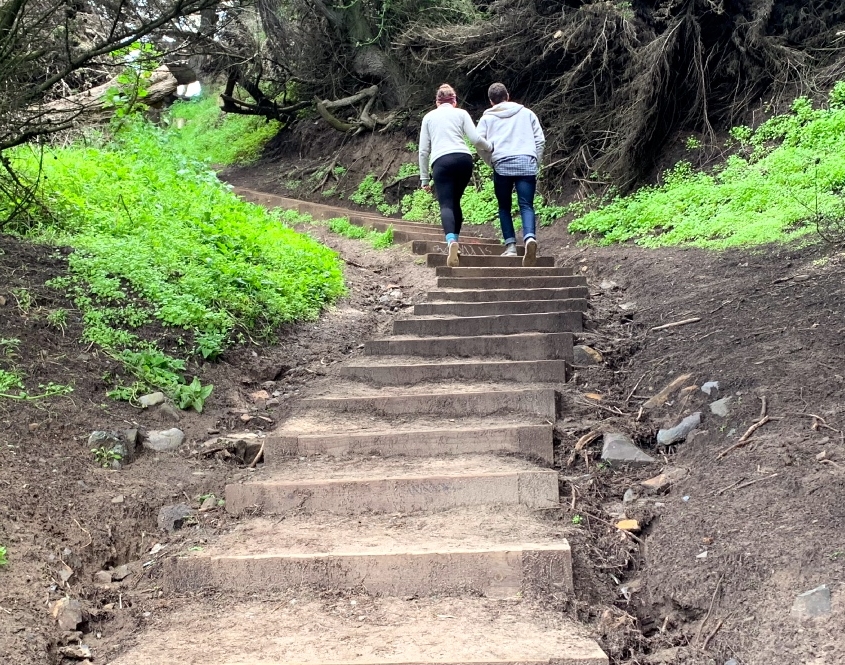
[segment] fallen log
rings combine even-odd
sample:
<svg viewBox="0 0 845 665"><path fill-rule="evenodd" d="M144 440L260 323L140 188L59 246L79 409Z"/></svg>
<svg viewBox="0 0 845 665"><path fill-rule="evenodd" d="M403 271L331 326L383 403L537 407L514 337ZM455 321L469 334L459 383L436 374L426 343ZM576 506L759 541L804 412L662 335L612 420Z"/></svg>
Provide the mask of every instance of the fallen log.
<svg viewBox="0 0 845 665"><path fill-rule="evenodd" d="M71 126L77 122L95 123L108 121L114 113L114 107L108 93L118 86L117 77L105 83L85 91L41 105L35 109L31 124L42 127ZM146 86L146 95L136 101L150 107L155 106L175 95L178 85L186 85L196 80L196 76L191 69L183 65L163 65L154 70Z"/></svg>

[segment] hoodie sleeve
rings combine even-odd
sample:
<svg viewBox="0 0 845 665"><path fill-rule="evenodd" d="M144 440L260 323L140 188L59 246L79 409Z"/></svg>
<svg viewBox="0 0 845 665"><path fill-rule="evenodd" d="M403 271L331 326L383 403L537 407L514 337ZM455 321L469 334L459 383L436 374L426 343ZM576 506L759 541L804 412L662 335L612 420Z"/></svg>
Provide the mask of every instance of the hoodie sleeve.
<svg viewBox="0 0 845 665"><path fill-rule="evenodd" d="M463 132L478 151L480 155L484 158L484 153L492 153L492 147L486 139L479 134L468 113L464 112Z"/></svg>
<svg viewBox="0 0 845 665"><path fill-rule="evenodd" d="M429 173L429 162L431 147L431 139L429 131L429 123L427 117L423 119L419 142L419 159L420 181L422 186L428 185L430 180Z"/></svg>
<svg viewBox="0 0 845 665"><path fill-rule="evenodd" d="M483 115L478 124L477 131L480 137L487 140L488 124L487 117ZM492 152L493 146L490 144L491 149L489 151L481 148L478 149L479 154L482 159L487 165L492 167Z"/></svg>
<svg viewBox="0 0 845 665"><path fill-rule="evenodd" d="M538 118L532 110L531 115L531 123L534 136L535 146L537 154L537 158L538 168L542 165L543 156L545 144L545 137Z"/></svg>

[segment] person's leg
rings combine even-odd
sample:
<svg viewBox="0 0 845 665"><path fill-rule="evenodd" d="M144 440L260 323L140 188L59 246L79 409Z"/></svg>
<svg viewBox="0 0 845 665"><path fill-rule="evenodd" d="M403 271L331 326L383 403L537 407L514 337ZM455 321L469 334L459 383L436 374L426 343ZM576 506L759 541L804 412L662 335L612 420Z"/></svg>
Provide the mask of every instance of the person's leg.
<svg viewBox="0 0 845 665"><path fill-rule="evenodd" d="M522 222L523 237L525 241L530 238L536 238L536 219L534 207L534 201L536 190L536 176L519 176L514 178L518 205Z"/></svg>
<svg viewBox="0 0 845 665"><path fill-rule="evenodd" d="M461 204L461 199L472 177L473 165L473 161L471 155L461 155L456 161L453 174L454 192L454 201L455 231L459 236L463 223L463 214Z"/></svg>
<svg viewBox="0 0 845 665"><path fill-rule="evenodd" d="M517 199L523 226L523 236L525 244L525 252L522 263L523 267L535 266L538 246L536 239L536 219L533 204L536 188L536 176L521 176L514 179L517 193Z"/></svg>
<svg viewBox="0 0 845 665"><path fill-rule="evenodd" d="M498 212L504 243L509 248L512 244L515 250L516 237L511 213L512 201L512 193L514 185L514 178L500 175L494 172L494 190L498 205Z"/></svg>
<svg viewBox="0 0 845 665"><path fill-rule="evenodd" d="M457 239L457 234L454 207L454 199L455 191L452 173L452 164L451 155L444 155L436 160L432 166L432 178L434 182L435 194L439 204L442 226L447 242Z"/></svg>

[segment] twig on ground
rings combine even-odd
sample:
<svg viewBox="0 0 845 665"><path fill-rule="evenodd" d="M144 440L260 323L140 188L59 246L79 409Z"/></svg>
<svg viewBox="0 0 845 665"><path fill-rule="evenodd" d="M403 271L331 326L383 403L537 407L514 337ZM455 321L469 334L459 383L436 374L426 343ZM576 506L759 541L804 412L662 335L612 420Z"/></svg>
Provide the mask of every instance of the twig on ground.
<svg viewBox="0 0 845 665"><path fill-rule="evenodd" d="M693 378L693 374L684 374L677 377L667 385L659 392L648 400L643 406L643 408L649 409L661 406L665 403L674 392L683 386Z"/></svg>
<svg viewBox="0 0 845 665"><path fill-rule="evenodd" d="M249 468L255 468L258 461L263 455L265 445L266 441L266 437L262 442L260 447L257 453L248 467Z"/></svg>
<svg viewBox="0 0 845 665"><path fill-rule="evenodd" d="M73 520L80 529L88 536L89 540L88 544L82 545L83 549L89 546L93 543L93 538L91 534L88 530L81 526L81 525L74 517Z"/></svg>
<svg viewBox="0 0 845 665"><path fill-rule="evenodd" d="M697 642L701 640L701 635L704 627L710 616L724 576L722 573L717 581L717 583L711 598L710 604L707 612L701 624L700 624L696 639Z"/></svg>
<svg viewBox="0 0 845 665"><path fill-rule="evenodd" d="M704 641L702 648L703 651L707 651L710 642L723 625L724 621L723 619L720 619L715 627L711 633L707 637Z"/></svg>
<svg viewBox="0 0 845 665"><path fill-rule="evenodd" d="M756 430L772 420L769 416L764 416L759 420L752 424L739 440L734 444L723 450L717 455L716 459L720 459L732 451L745 445Z"/></svg>
<svg viewBox="0 0 845 665"><path fill-rule="evenodd" d="M760 397L761 401L761 410L759 418L761 421L767 414L767 399L764 395Z"/></svg>
<svg viewBox="0 0 845 665"><path fill-rule="evenodd" d="M702 320L701 317L695 317L662 325L653 327L648 331L651 332L658 331L676 327L698 322Z"/></svg>
<svg viewBox="0 0 845 665"><path fill-rule="evenodd" d="M595 408L612 413L612 414L621 416L626 415L621 410L615 407L610 407L599 404L594 402L583 400L576 400L576 404L577 403L583 406L591 407Z"/></svg>
<svg viewBox="0 0 845 665"><path fill-rule="evenodd" d="M777 477L780 473L774 473L764 477L748 481L739 485L734 489L738 490L744 488L762 481Z"/></svg>
<svg viewBox="0 0 845 665"><path fill-rule="evenodd" d="M629 394L626 398L625 403L627 405L633 396L643 379L647 376L648 372L645 372L636 383L633 388Z"/></svg>
<svg viewBox="0 0 845 665"><path fill-rule="evenodd" d="M576 443L571 453L567 462L567 466L571 466L575 462L576 453L581 451L589 444L596 440L603 433L593 430L580 438Z"/></svg>
<svg viewBox="0 0 845 665"><path fill-rule="evenodd" d="M715 492L713 496L719 496L743 482L744 478L740 478L740 479L730 485Z"/></svg>
<svg viewBox="0 0 845 665"><path fill-rule="evenodd" d="M709 312L708 315L711 315L717 312L727 305L733 302L733 301L734 300L730 299L723 302L718 306L714 309Z"/></svg>

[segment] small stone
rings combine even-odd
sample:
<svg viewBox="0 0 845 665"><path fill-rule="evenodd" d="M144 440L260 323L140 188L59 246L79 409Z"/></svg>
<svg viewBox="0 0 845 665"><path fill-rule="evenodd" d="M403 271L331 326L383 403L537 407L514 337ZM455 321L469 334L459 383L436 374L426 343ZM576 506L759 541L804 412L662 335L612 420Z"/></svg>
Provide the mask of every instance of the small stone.
<svg viewBox="0 0 845 665"><path fill-rule="evenodd" d="M831 612L831 593L828 585L822 585L816 588L798 595L795 600L791 609L791 616L801 619L817 617L826 615Z"/></svg>
<svg viewBox="0 0 845 665"><path fill-rule="evenodd" d="M254 417L247 413L245 413L240 416L240 420L245 423L246 423L250 422L253 418Z"/></svg>
<svg viewBox="0 0 845 665"><path fill-rule="evenodd" d="M38 428L39 430L40 425L39 423L31 423L27 426L30 432L35 432Z"/></svg>
<svg viewBox="0 0 845 665"><path fill-rule="evenodd" d="M0 296L0 307L5 307L7 301L5 297L4 296Z"/></svg>
<svg viewBox="0 0 845 665"><path fill-rule="evenodd" d="M669 429L660 429L657 435L657 442L661 445L667 446L686 439L687 435L699 425L701 421L701 412L696 412L685 418L677 425Z"/></svg>
<svg viewBox="0 0 845 665"><path fill-rule="evenodd" d="M139 397L138 401L142 408L147 408L159 405L164 403L165 399L165 395L161 392L156 392Z"/></svg>
<svg viewBox="0 0 845 665"><path fill-rule="evenodd" d="M77 630L78 625L83 622L82 607L80 601L66 597L54 602L51 607L51 614L58 624L61 630L66 631L72 631Z"/></svg>
<svg viewBox="0 0 845 665"><path fill-rule="evenodd" d="M826 459L827 455L826 451L824 450L822 451L816 455L816 460L819 461Z"/></svg>
<svg viewBox="0 0 845 665"><path fill-rule="evenodd" d="M88 445L89 449L93 449L102 448L111 449L116 445L122 442L119 433L108 431L93 431L88 438Z"/></svg>
<svg viewBox="0 0 845 665"><path fill-rule="evenodd" d="M183 527L185 519L194 513L191 507L186 504L177 504L162 507L159 512L157 521L158 529L172 532Z"/></svg>
<svg viewBox="0 0 845 665"><path fill-rule="evenodd" d="M615 282L611 280L604 280L599 283L599 288L604 291L609 291L614 290L619 288L619 285Z"/></svg>
<svg viewBox="0 0 845 665"><path fill-rule="evenodd" d="M217 502L216 497L212 495L206 498L202 503L200 507L200 512L207 512L216 508Z"/></svg>
<svg viewBox="0 0 845 665"><path fill-rule="evenodd" d="M724 665L739 665L738 661L736 659L732 658L727 661L726 661Z"/></svg>
<svg viewBox="0 0 845 665"><path fill-rule="evenodd" d="M250 399L254 402L265 401L270 399L270 394L265 390L260 390L254 392L250 394Z"/></svg>
<svg viewBox="0 0 845 665"><path fill-rule="evenodd" d="M60 647L57 652L64 657L78 660L89 659L92 657L91 651L89 647L83 644L76 645Z"/></svg>
<svg viewBox="0 0 845 665"><path fill-rule="evenodd" d="M636 500L637 496L636 491L632 488L628 488L625 492L623 496L623 504L627 504L631 503Z"/></svg>
<svg viewBox="0 0 845 665"><path fill-rule="evenodd" d="M624 311L631 311L636 310L637 306L635 302L626 302L621 304L620 303L619 308Z"/></svg>
<svg viewBox="0 0 845 665"><path fill-rule="evenodd" d="M727 417L730 412L730 407L733 400L732 396L729 396L713 402L709 406L712 413L720 417Z"/></svg>
<svg viewBox="0 0 845 665"><path fill-rule="evenodd" d="M158 410L158 412L165 416L166 418L175 422L180 422L182 418L182 414L177 408L170 404L165 402L166 403L161 404Z"/></svg>
<svg viewBox="0 0 845 665"><path fill-rule="evenodd" d="M573 349L575 365L592 365L599 364L603 361L603 357L601 353L590 347L585 345L576 345Z"/></svg>
<svg viewBox="0 0 845 665"><path fill-rule="evenodd" d="M64 631L59 639L59 645L66 645L81 642L83 636L83 632L76 630L78 631Z"/></svg>
<svg viewBox="0 0 845 665"><path fill-rule="evenodd" d="M120 504L124 503L125 499L124 495L119 495L111 499L111 503L114 504Z"/></svg>
<svg viewBox="0 0 845 665"><path fill-rule="evenodd" d="M633 443L632 439L625 434L621 433L605 433L603 440L602 460L607 462L614 466L638 466L647 465L655 462L656 460L641 450Z"/></svg>
<svg viewBox="0 0 845 665"><path fill-rule="evenodd" d="M633 532L637 532L640 530L640 526L637 520L629 519L625 519L627 520L622 520L616 523L616 527L621 530L626 531Z"/></svg>
<svg viewBox="0 0 845 665"><path fill-rule="evenodd" d="M276 398L271 398L266 401L265 407L267 408L271 408L276 407L280 405L280 400Z"/></svg>
<svg viewBox="0 0 845 665"><path fill-rule="evenodd" d="M67 583L74 574L74 572L66 563L62 562L61 564L61 568L59 571L59 577L63 583Z"/></svg>
<svg viewBox="0 0 845 665"><path fill-rule="evenodd" d="M107 571L98 571L94 576L94 581L99 584L110 584L112 581L112 576L111 572Z"/></svg>
<svg viewBox="0 0 845 665"><path fill-rule="evenodd" d="M708 395L711 395L713 391L717 391L719 388L719 381L709 381L704 383L701 387L701 391Z"/></svg>
<svg viewBox="0 0 845 665"><path fill-rule="evenodd" d="M117 567L110 571L111 577L113 581L119 582L123 580L133 573L131 564L124 564Z"/></svg>
<svg viewBox="0 0 845 665"><path fill-rule="evenodd" d="M146 448L158 452L172 452L178 449L184 441L185 436L183 432L177 428L170 428L172 429L161 431L149 431L143 445Z"/></svg>
<svg viewBox="0 0 845 665"><path fill-rule="evenodd" d="M657 476L641 482L641 486L651 491L659 492L686 478L688 472L686 469L674 467L667 467L662 473Z"/></svg>

